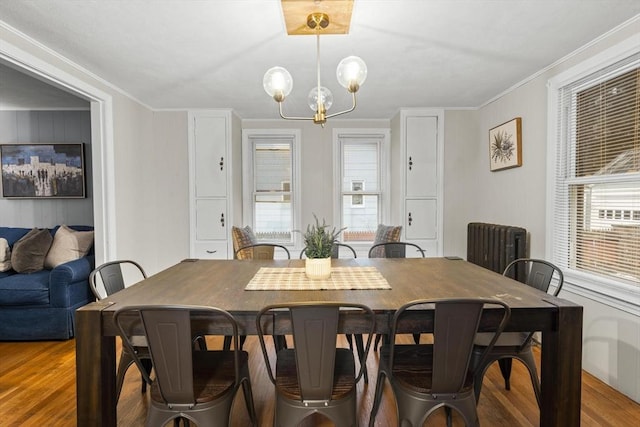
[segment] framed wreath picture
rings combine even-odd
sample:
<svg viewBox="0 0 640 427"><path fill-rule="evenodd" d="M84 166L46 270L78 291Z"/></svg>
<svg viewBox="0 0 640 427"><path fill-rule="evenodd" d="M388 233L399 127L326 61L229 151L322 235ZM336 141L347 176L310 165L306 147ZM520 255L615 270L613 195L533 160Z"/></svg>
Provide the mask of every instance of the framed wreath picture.
<svg viewBox="0 0 640 427"><path fill-rule="evenodd" d="M521 118L517 117L507 122L493 128L489 132L490 171L495 171L522 166L522 161Z"/></svg>

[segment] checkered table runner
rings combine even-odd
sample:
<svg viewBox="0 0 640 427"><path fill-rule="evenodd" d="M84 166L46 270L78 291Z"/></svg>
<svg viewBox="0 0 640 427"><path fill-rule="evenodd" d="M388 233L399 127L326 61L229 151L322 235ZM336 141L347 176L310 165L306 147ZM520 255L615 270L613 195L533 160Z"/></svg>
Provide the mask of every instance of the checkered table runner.
<svg viewBox="0 0 640 427"><path fill-rule="evenodd" d="M293 268L287 267L283 268L261 267L245 288L245 290L358 290L381 289L391 289L390 285L375 267L332 267L330 278L322 280L311 280L306 277L304 268Z"/></svg>

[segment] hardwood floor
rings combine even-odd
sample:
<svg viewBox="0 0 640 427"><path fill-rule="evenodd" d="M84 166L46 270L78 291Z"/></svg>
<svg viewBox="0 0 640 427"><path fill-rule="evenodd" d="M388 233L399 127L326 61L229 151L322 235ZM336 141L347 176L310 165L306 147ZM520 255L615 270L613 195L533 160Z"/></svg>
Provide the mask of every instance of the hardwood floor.
<svg viewBox="0 0 640 427"><path fill-rule="evenodd" d="M60 342L0 342L0 426L74 426L76 422L75 389L75 340ZM478 407L480 422L486 426L536 426L539 422L539 415L528 374L522 365L516 361L513 366L511 391L506 391L496 363L490 368L484 382L483 391ZM640 405L631 400L583 371L581 424L585 426L631 426L640 419ZM273 413L273 399L272 386L268 379L256 337L249 337L245 345L250 354L250 368L255 404L261 426L271 426ZM140 389L140 376L133 366L128 372L118 406L118 425L135 427L144 425L149 395L142 395ZM377 363L377 354L370 354L367 363L371 382L366 386L360 381L358 408L360 426L367 426L375 386ZM390 387L386 385L383 403L376 419L376 426L396 426L395 406ZM233 426L247 426L249 422L241 392L233 407L232 422ZM329 421L318 416L307 419L301 427L332 425ZM442 411L429 419L425 425L446 425ZM454 426L462 425L461 419L454 413ZM220 343L210 342L212 348Z"/></svg>

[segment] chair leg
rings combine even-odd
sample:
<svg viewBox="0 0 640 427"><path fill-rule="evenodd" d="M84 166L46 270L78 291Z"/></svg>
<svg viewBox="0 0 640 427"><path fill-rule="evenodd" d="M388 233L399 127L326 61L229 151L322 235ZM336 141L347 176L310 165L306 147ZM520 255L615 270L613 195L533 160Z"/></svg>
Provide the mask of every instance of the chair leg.
<svg viewBox="0 0 640 427"><path fill-rule="evenodd" d="M358 358L359 362L361 360L364 353L364 348L363 335L361 334L356 334L355 337L355 341L357 350ZM365 360L362 367L363 371L363 375L365 384L368 384L368 373L366 365L366 358Z"/></svg>
<svg viewBox="0 0 640 427"><path fill-rule="evenodd" d="M382 371L380 371L377 378L376 387L374 394L374 398L369 421L369 427L374 427L375 420L382 398L386 376L386 374Z"/></svg>
<svg viewBox="0 0 640 427"><path fill-rule="evenodd" d="M152 363L151 359L146 359L146 358L140 360L148 375L150 375L152 370ZM142 393L145 393L147 388L147 383L143 375L142 377L142 385L141 389Z"/></svg>
<svg viewBox="0 0 640 427"><path fill-rule="evenodd" d="M257 426L257 417L253 400L251 385L247 377L242 381L242 385L245 402L249 415L253 427Z"/></svg>
<svg viewBox="0 0 640 427"><path fill-rule="evenodd" d="M231 349L232 337L233 336L224 336L223 346L223 350L228 351ZM239 340L240 351L242 349L247 337L246 335L240 335Z"/></svg>
<svg viewBox="0 0 640 427"><path fill-rule="evenodd" d="M132 357L127 351L123 350L119 361L118 366L116 377L116 402L118 401L121 391L123 385L124 379L126 372L130 365L134 363L134 361ZM147 385L143 378L143 385Z"/></svg>
<svg viewBox="0 0 640 427"><path fill-rule="evenodd" d="M353 336L350 334L345 334L346 339L348 343L350 350L354 351L353 350Z"/></svg>
<svg viewBox="0 0 640 427"><path fill-rule="evenodd" d="M508 357L509 358L503 358L498 360L501 372L505 382L505 388L506 390L510 390L510 377L512 365L512 358Z"/></svg>
<svg viewBox="0 0 640 427"><path fill-rule="evenodd" d="M376 338L373 344L373 351L377 351L378 350L378 346L382 340L383 335L377 334L376 333ZM384 341L382 344L384 345Z"/></svg>
<svg viewBox="0 0 640 427"><path fill-rule="evenodd" d="M274 346L276 351L276 353L283 349L287 349L287 345L286 336L284 335L273 335Z"/></svg>
<svg viewBox="0 0 640 427"><path fill-rule="evenodd" d="M520 354L520 360L524 363L528 370L530 375L536 398L539 408L540 406L540 398L541 394L540 385L540 381L538 377L536 363L535 365L535 360L531 351L525 351Z"/></svg>

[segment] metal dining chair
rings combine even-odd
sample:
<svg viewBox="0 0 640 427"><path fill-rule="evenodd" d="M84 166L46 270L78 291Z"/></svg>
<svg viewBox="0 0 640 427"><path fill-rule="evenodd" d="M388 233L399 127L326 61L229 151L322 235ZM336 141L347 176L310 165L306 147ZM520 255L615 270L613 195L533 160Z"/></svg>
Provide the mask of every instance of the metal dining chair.
<svg viewBox="0 0 640 427"><path fill-rule="evenodd" d="M170 421L185 420L194 422L199 426L228 426L233 402L238 390L242 387L245 402L252 425L257 427L257 419L253 401L248 363L248 353L239 348L238 325L232 315L221 309L211 307L172 305L142 305L120 308L114 314L114 320L125 347L132 354L134 361L140 368L146 381L151 384L151 396L146 422L146 426L163 426ZM192 344L192 336L206 336L209 327L219 328L221 332L233 338L234 350L198 350ZM141 325L148 344L155 371L154 380L143 368L142 361L135 351L132 332L136 323ZM194 325L198 325L198 330L194 330Z"/></svg>
<svg viewBox="0 0 640 427"><path fill-rule="evenodd" d="M510 391L510 377L513 358L520 360L525 366L529 372L538 405L540 405L540 382L532 349L534 332L508 332L501 335L482 364L476 370L475 392L476 400L479 400L485 372L493 362L498 361L505 384L505 389ZM525 284L547 293L554 278L556 286L553 295L557 296L562 289L564 278L562 271L552 263L539 259L522 258L512 261L505 269L502 275L514 278L523 276ZM493 337L491 333L483 333L476 336L475 353L482 353Z"/></svg>
<svg viewBox="0 0 640 427"><path fill-rule="evenodd" d="M472 356L484 359L503 330L510 316L510 308L506 303L495 299L463 299L419 300L407 303L397 310L392 320L389 345L381 349L377 382L369 423L372 427L381 402L385 380L389 380L393 390L397 407L398 426L422 426L428 417L438 408L444 407L447 413L447 425L451 426L451 408L460 413L466 426L479 426L474 389L474 367L481 365L472 361ZM473 354L473 345L484 310L499 310L497 314L483 321L482 327L492 331L494 337L482 354ZM395 344L396 335L414 332L433 334L432 344Z"/></svg>
<svg viewBox="0 0 640 427"><path fill-rule="evenodd" d="M308 302L293 304L278 304L265 307L258 312L256 319L256 326L267 372L270 380L275 386L276 405L273 425L282 426L296 426L309 415L319 413L327 417L337 426L351 427L357 425L356 406L357 394L356 383L363 374L363 369L375 326L375 314L369 307L360 304L333 302ZM356 374L355 356L351 349L337 347L338 326L348 316L362 317L364 322L358 320L359 332L369 335L364 354L360 355L360 368ZM275 374L265 342L264 335L278 333L277 329L290 321L293 334L293 348L282 349L275 354Z"/></svg>
<svg viewBox="0 0 640 427"><path fill-rule="evenodd" d="M129 282L133 283L147 278L146 273L140 264L131 260L117 260L102 264L96 268L90 273L89 280L90 287L97 300L102 299L124 289L125 285L124 272L126 272L129 278ZM116 375L116 402L118 401L124 381L125 375L128 369L134 362L134 358L127 348L123 346ZM151 356L150 358L146 340L143 336L132 337L132 349L137 353L146 372L150 373L152 369ZM141 389L144 394L147 384L144 374L141 373L142 377L142 384Z"/></svg>
<svg viewBox="0 0 640 427"><path fill-rule="evenodd" d="M371 258L383 257L386 258L406 258L406 254L407 248L412 248L416 250L421 256L423 259L425 256L425 252L419 245L409 242L385 242L374 244L369 250L368 257ZM379 251L378 248L384 248L383 256L378 255Z"/></svg>
<svg viewBox="0 0 640 427"><path fill-rule="evenodd" d="M350 254L354 257L352 258L357 258L357 254L354 248L351 246L347 244L336 242L334 242L333 247L331 258L335 259L339 259L340 248L344 248L348 250ZM303 248L301 252L300 251L299 259L303 259L305 256L305 252L307 248L305 248L307 247Z"/></svg>
<svg viewBox="0 0 640 427"><path fill-rule="evenodd" d="M253 244L244 246L237 249L234 254L234 258L239 258L238 254L242 252L245 253L250 253L252 254L244 259L269 260L274 259L275 253L275 249L278 248L284 251L287 259L291 259L289 250L283 245L270 243L257 243Z"/></svg>

